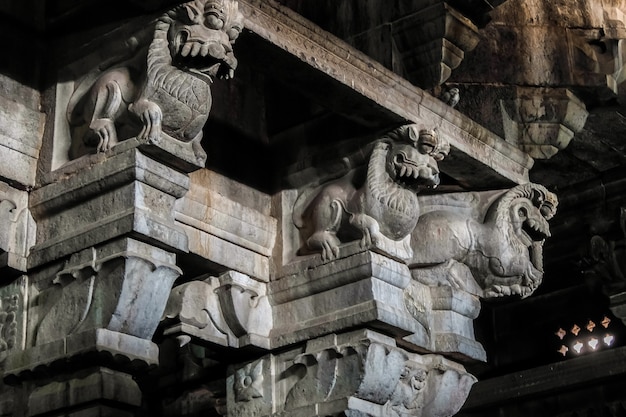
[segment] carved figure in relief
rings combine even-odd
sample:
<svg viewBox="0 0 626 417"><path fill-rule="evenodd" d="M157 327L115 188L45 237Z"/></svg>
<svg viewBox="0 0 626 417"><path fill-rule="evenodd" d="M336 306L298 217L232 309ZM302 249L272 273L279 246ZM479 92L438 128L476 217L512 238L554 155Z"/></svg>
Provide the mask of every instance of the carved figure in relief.
<svg viewBox="0 0 626 417"><path fill-rule="evenodd" d="M439 185L439 171L437 163L449 153L449 145L432 130L420 130L414 125L406 125L392 131L373 143L367 166L352 170L342 177L326 184L305 204L296 201L306 208L298 219L298 209L294 210L294 221L303 231L307 250L320 251L325 261L338 257L340 243L360 239L363 247L381 244L385 241L400 241L408 237L419 216L419 209L416 195L419 190Z"/></svg>
<svg viewBox="0 0 626 417"><path fill-rule="evenodd" d="M195 0L176 7L163 15L157 20L152 37L147 46L138 44L134 38L127 42L129 50L126 58L110 62L106 67L88 75L78 83L68 105L67 114L72 130L73 141L80 140L100 152L108 150L121 140L135 136L140 139L152 142L159 140L162 132L177 140L191 142L195 150L199 150L203 127L209 115L212 103L210 86L215 77L231 78L237 65L232 46L243 28L243 19L236 0Z"/></svg>
<svg viewBox="0 0 626 417"><path fill-rule="evenodd" d="M550 234L548 220L554 216L558 202L556 196L540 185L529 183L514 187L498 198L488 209L483 221L464 217L451 210L438 210L429 212L421 216L412 234L413 255L411 265L413 278L428 285L450 285L465 289L473 286L464 280L475 280L482 291L482 297L496 297L515 294L528 297L538 286L543 278L543 242ZM468 270L468 274L461 273Z"/></svg>

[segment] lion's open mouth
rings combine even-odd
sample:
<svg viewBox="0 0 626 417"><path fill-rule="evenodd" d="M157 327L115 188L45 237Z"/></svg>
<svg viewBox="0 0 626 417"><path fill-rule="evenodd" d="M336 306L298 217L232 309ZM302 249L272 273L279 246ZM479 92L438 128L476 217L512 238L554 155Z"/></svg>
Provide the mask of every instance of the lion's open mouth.
<svg viewBox="0 0 626 417"><path fill-rule="evenodd" d="M526 246L530 246L534 242L540 242L551 236L548 223L542 219L538 220L533 218L529 218L523 222L522 227L522 233L526 241L524 242Z"/></svg>
<svg viewBox="0 0 626 417"><path fill-rule="evenodd" d="M413 161L407 158L402 153L398 153L394 159L395 181L404 187L414 190L418 190L427 187L436 187L439 183L439 177L437 172L430 167L425 165L418 165Z"/></svg>
<svg viewBox="0 0 626 417"><path fill-rule="evenodd" d="M177 39L177 49L175 54L174 63L176 66L184 68L199 75L207 77L211 83L217 75L222 66L227 63L227 52L224 46L217 42L208 42L192 38L187 38L186 32L181 32Z"/></svg>

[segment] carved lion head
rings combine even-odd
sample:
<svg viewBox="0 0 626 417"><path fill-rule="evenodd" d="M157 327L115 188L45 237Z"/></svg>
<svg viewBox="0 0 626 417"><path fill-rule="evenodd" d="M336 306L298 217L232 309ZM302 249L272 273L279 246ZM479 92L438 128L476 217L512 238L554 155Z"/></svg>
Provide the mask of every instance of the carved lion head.
<svg viewBox="0 0 626 417"><path fill-rule="evenodd" d="M168 38L170 50L174 64L189 71L202 73L211 77L232 78L237 65L237 61L233 53L232 45L243 29L243 15L239 12L237 0L195 0L194 1L186 3L175 9L172 23L168 33Z"/></svg>
<svg viewBox="0 0 626 417"><path fill-rule="evenodd" d="M390 149L387 160L387 172L394 181L403 187L414 191L418 191L425 188L436 187L440 182L437 162L443 160L450 150L449 144L440 138L435 130L418 130L417 125L407 125L395 130L388 134Z"/></svg>

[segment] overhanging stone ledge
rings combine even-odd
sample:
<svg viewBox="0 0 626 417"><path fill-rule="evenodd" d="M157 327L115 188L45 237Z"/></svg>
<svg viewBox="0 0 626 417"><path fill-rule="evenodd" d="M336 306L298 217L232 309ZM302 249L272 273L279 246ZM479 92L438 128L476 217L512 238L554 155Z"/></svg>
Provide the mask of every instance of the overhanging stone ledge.
<svg viewBox="0 0 626 417"><path fill-rule="evenodd" d="M411 121L436 128L441 136L448 140L453 150L451 159L441 164L442 171L466 185L484 188L486 184L508 185L528 182L528 172L533 164L532 158L494 134L439 100L431 96L339 39L321 29L290 10L274 2L255 0L241 0L240 8L246 19L246 27L263 39L284 52L299 58L303 65L330 78L334 86L353 101L358 101L368 108L373 109L379 119L383 119L390 124ZM318 91L320 86L315 82L313 90L304 92L323 100L325 96L335 96ZM292 69L289 76L294 77L297 72ZM336 108L337 104L323 103Z"/></svg>

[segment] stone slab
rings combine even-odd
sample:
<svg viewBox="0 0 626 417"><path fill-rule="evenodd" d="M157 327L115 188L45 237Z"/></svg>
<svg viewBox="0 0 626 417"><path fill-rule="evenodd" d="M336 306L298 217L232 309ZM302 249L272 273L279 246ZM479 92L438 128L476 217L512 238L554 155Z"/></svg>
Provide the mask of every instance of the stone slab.
<svg viewBox="0 0 626 417"><path fill-rule="evenodd" d="M534 163L530 157L515 147L439 100L431 96L352 47L319 28L288 9L277 4L256 0L241 0L240 8L246 19L245 26L272 46L262 49L268 59L268 67L280 78L305 89L305 93L332 109L347 114L359 114L363 119L386 120L389 125L403 123L409 121L429 127L436 127L440 135L450 143L452 151L449 157L439 165L441 170L464 184L484 187L484 183L499 184L523 183L528 181L528 172ZM288 70L280 71L281 66L269 64L281 59L281 54L273 48L298 58L292 62L299 67L287 66ZM315 77L318 82L310 83L311 77Z"/></svg>

